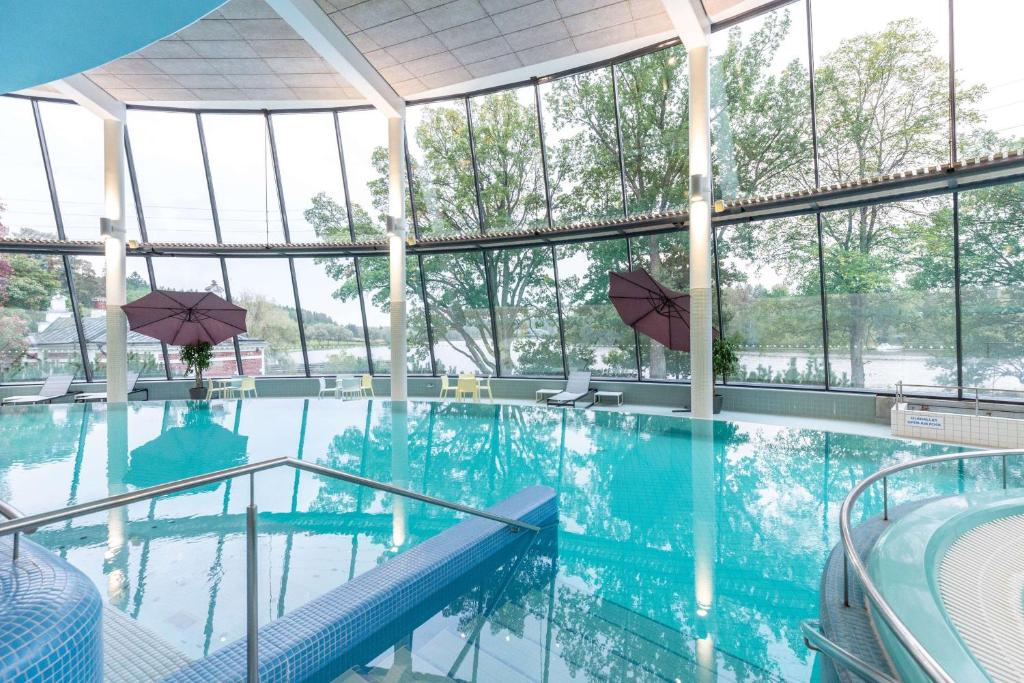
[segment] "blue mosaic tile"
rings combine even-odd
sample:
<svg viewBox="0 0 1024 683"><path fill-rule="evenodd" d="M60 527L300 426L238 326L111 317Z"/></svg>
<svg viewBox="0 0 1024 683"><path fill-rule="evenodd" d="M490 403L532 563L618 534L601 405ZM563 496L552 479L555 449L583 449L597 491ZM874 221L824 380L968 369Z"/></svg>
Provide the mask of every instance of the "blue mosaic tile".
<svg viewBox="0 0 1024 683"><path fill-rule="evenodd" d="M18 561L12 562L12 538L0 538L0 680L18 683L97 683L102 680L103 661L102 650L101 597L92 582L73 566L34 543L22 537Z"/></svg>
<svg viewBox="0 0 1024 683"><path fill-rule="evenodd" d="M440 596L455 597L459 583L508 548L522 545L534 535L529 532L515 531L500 523L476 517L467 519L318 598L260 629L259 636L259 672L261 683L296 682L330 680L367 652L372 657L381 634L394 630L396 621ZM246 645L244 637L164 679L168 683L193 683L245 681ZM548 525L557 522L556 493L547 486L528 487L491 507L487 511L538 525Z"/></svg>

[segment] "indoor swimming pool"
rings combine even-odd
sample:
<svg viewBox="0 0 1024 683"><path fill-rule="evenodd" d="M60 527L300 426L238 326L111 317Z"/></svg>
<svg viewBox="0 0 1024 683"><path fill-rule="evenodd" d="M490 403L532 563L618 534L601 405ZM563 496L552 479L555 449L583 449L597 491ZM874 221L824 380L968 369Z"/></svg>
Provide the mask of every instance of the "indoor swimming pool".
<svg viewBox="0 0 1024 683"><path fill-rule="evenodd" d="M409 627L410 634L366 666L386 667L404 655L415 671L467 681L744 680L808 681L816 677L814 656L804 647L798 623L817 615L819 581L826 556L838 539L838 507L853 484L888 463L956 450L951 447L806 429L650 415L523 406L412 401L403 409L385 400L264 399L214 402L145 402L118 408L87 404L4 409L0 414L0 497L29 514L263 459L289 455L481 509L537 483L557 490L560 521L554 546L542 549L548 560L514 564ZM245 635L245 515L249 483L236 479L40 529L31 538L64 557L92 578L108 605L139 623L185 659L200 658ZM259 509L260 621L268 623L459 522L460 514L433 506L289 468L258 473L254 496ZM953 463L890 482L891 501L991 487L999 476L996 463ZM881 491L870 493L861 517L881 509Z"/></svg>

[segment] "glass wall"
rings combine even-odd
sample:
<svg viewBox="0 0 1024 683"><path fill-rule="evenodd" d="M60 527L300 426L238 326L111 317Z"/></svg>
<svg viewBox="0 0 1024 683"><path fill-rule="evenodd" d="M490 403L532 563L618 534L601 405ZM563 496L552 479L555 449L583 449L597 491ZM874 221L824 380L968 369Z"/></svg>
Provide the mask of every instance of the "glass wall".
<svg viewBox="0 0 1024 683"><path fill-rule="evenodd" d="M712 35L711 47L714 57L711 72L711 110L715 197L727 200L814 188L815 184L808 65L806 4L794 2Z"/></svg>
<svg viewBox="0 0 1024 683"><path fill-rule="evenodd" d="M352 258L303 258L294 260L311 375L338 373L358 373L369 372L361 307Z"/></svg>
<svg viewBox="0 0 1024 683"><path fill-rule="evenodd" d="M244 354L242 360L242 375L304 375L303 359L289 265L287 259L226 258L227 274L233 303L246 309L247 344L259 349L259 354Z"/></svg>
<svg viewBox="0 0 1024 683"><path fill-rule="evenodd" d="M828 10L814 13L813 46L815 60L816 115L820 179L823 184L839 183L948 161L950 157L948 0L916 0L909 2L870 0L854 3L814 1Z"/></svg>
<svg viewBox="0 0 1024 683"><path fill-rule="evenodd" d="M216 241L205 169L201 150L196 115L188 113L166 112L131 109L128 114L128 126L139 193L146 221L148 238L152 241L212 243Z"/></svg>
<svg viewBox="0 0 1024 683"><path fill-rule="evenodd" d="M0 237L18 237L57 238L57 230L31 102L25 99L0 97Z"/></svg>
<svg viewBox="0 0 1024 683"><path fill-rule="evenodd" d="M424 255L423 260L426 295L429 304L434 344L434 354L438 373L476 372L486 375L497 373L492 323L488 293L491 286L487 282L482 251L445 255Z"/></svg>
<svg viewBox="0 0 1024 683"><path fill-rule="evenodd" d="M271 116L274 134L291 242L350 241L343 180L333 113L321 112L308 114L281 114Z"/></svg>
<svg viewBox="0 0 1024 683"><path fill-rule="evenodd" d="M673 232L631 239L633 269L646 269L656 280L669 289L684 293L689 290L689 253L688 232ZM645 336L640 335L640 361L642 378L659 380L688 380L690 375L690 361L688 352L669 349Z"/></svg>
<svg viewBox="0 0 1024 683"><path fill-rule="evenodd" d="M616 65L627 209L630 215L681 209L687 207L688 159L688 84L686 51L680 46L675 46Z"/></svg>
<svg viewBox="0 0 1024 683"><path fill-rule="evenodd" d="M480 198L485 229L492 231L516 231L546 225L544 180L534 88L530 86L472 98L470 104Z"/></svg>
<svg viewBox="0 0 1024 683"><path fill-rule="evenodd" d="M385 217L387 210L388 131L386 118L374 110L344 111L337 114L339 122L348 183L349 198L352 205L353 222L357 239L380 237L386 232Z"/></svg>
<svg viewBox="0 0 1024 683"><path fill-rule="evenodd" d="M823 385L825 378L816 217L812 215L724 227L718 231L716 243L722 318L720 325L739 346L740 370L731 380L802 385Z"/></svg>
<svg viewBox="0 0 1024 683"><path fill-rule="evenodd" d="M1024 389L1024 248L1024 183L1015 183L964 192L959 195L961 300L963 347L963 380L965 384L1000 389ZM998 398L1017 398L1011 394L992 393ZM947 380L953 372L947 367L942 377Z"/></svg>
<svg viewBox="0 0 1024 683"><path fill-rule="evenodd" d="M552 216L554 224L568 224L594 218L609 218L623 215L618 132L612 78L612 68L608 67L563 78L540 85L549 178L552 196L551 203Z"/></svg>
<svg viewBox="0 0 1024 683"><path fill-rule="evenodd" d="M890 390L898 381L929 385L942 384L955 364L955 330L952 204L949 196L916 201L871 206L822 214L822 243L827 304L831 385L859 388Z"/></svg>
<svg viewBox="0 0 1024 683"><path fill-rule="evenodd" d="M488 259L491 281L494 288L494 309L498 343L498 352L502 360L502 375L563 376L563 369L552 255L551 248L540 247L529 249L509 249L490 252Z"/></svg>
<svg viewBox="0 0 1024 683"><path fill-rule="evenodd" d="M44 379L51 374L72 374L78 379L85 379L81 351L66 278L63 259L59 256L16 254L0 254L0 382L36 381Z"/></svg>
<svg viewBox="0 0 1024 683"><path fill-rule="evenodd" d="M606 240L598 242L574 244L556 247L557 263L563 312L566 356L569 370L588 370L597 376L637 380L637 338L631 329L622 324L617 312L608 299L608 272L627 272L629 268L626 240Z"/></svg>
<svg viewBox="0 0 1024 683"><path fill-rule="evenodd" d="M792 217L716 226L716 320L722 334L739 342L742 370L728 381L890 391L896 381L1012 388L1024 386L1024 345L1013 334L1017 310L1020 186L1006 184L937 196ZM955 149L965 156L1024 146L1013 96L1018 63L995 49L1017 11L1003 4L953 2L954 45L949 45L949 2L936 0L844 6L814 0L786 4L712 35L711 104L715 197L752 198L949 162ZM687 200L688 79L685 49L677 45L523 87L409 106L407 122L411 229L419 239L492 230L525 231L555 225L683 209ZM272 114L273 147L264 114L172 112L131 108L127 119L140 207L127 203L130 236L138 235L137 212L153 242L284 242L278 179L291 241L344 242L383 238L387 205L386 118L371 110ZM687 381L690 358L638 336L622 324L607 298L608 272L645 267L670 288L688 291L686 231L503 249L500 244L447 254L409 252L410 373L469 371L516 376L560 376L566 367L624 380ZM387 258L330 253L302 258L169 258L156 253L129 264L130 299L149 289L148 258L159 287L227 292L254 311L250 334L217 347L214 374L388 373L390 360ZM0 234L56 238L61 219L68 238L94 239L101 206L102 129L97 120L71 104L0 97ZM71 368L82 378L105 376L101 257L11 253L0 256L0 299L4 318L0 371L5 381L42 377L54 368ZM162 349L133 340L131 364L148 375L161 376ZM951 125L950 66L956 53L955 126ZM170 349L170 375L183 372L176 349ZM953 268L958 227L960 269ZM963 318L955 319L958 287Z"/></svg>
<svg viewBox="0 0 1024 683"><path fill-rule="evenodd" d="M222 241L226 243L280 243L284 241L274 167L269 146L265 117L261 114L242 115L232 114L201 114Z"/></svg>
<svg viewBox="0 0 1024 683"><path fill-rule="evenodd" d="M416 223L420 235L425 236L450 233L471 233L480 230L465 103L462 99L407 108L406 120L408 159L412 172L412 191L416 212Z"/></svg>

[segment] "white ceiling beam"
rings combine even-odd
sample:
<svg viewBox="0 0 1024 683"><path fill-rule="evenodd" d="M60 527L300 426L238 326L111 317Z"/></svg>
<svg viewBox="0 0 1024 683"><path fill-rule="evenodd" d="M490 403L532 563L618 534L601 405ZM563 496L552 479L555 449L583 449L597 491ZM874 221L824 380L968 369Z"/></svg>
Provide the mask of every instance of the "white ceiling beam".
<svg viewBox="0 0 1024 683"><path fill-rule="evenodd" d="M70 98L102 119L124 121L126 108L124 103L116 99L85 76L81 74L76 74L65 78L52 84L58 91Z"/></svg>
<svg viewBox="0 0 1024 683"><path fill-rule="evenodd" d="M267 0L268 4L304 39L319 53L321 57L377 108L388 117L404 117L405 104L403 99L368 61L362 53L329 18L314 0Z"/></svg>
<svg viewBox="0 0 1024 683"><path fill-rule="evenodd" d="M686 48L707 46L710 33L710 20L705 10L701 0L662 0L663 5L683 43Z"/></svg>

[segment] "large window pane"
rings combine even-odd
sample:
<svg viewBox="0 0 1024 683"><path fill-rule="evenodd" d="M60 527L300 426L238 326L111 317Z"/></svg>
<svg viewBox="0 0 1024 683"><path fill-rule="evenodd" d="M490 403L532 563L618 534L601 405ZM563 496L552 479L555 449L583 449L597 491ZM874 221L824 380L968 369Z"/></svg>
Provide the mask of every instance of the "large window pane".
<svg viewBox="0 0 1024 683"><path fill-rule="evenodd" d="M471 233L479 230L476 197L464 101L460 99L407 108L407 121L409 162L412 166L416 216L420 234Z"/></svg>
<svg viewBox="0 0 1024 683"><path fill-rule="evenodd" d="M246 321L249 339L263 344L264 363L260 368L243 357L243 374L288 375L304 374L302 354L290 272L287 260L282 258L237 258L226 260L228 277L233 302L247 310Z"/></svg>
<svg viewBox="0 0 1024 683"><path fill-rule="evenodd" d="M379 237L385 233L385 228L388 197L388 136L387 119L375 110L338 112L350 199L352 203L354 225L357 238Z"/></svg>
<svg viewBox="0 0 1024 683"><path fill-rule="evenodd" d="M311 374L315 375L346 372L367 372L366 346L352 258L315 259L302 258L294 260Z"/></svg>
<svg viewBox="0 0 1024 683"><path fill-rule="evenodd" d="M829 338L830 367L833 386L893 390L897 381L920 384L949 384L951 368L955 378L955 348L951 197L945 196L924 200L878 205L822 214L822 223Z"/></svg>
<svg viewBox="0 0 1024 683"><path fill-rule="evenodd" d="M635 336L632 330L624 324L608 298L608 273L628 271L626 240L605 240L556 247L565 331L565 343L569 369L590 371L597 376L636 379L637 372Z"/></svg>
<svg viewBox="0 0 1024 683"><path fill-rule="evenodd" d="M493 336L482 252L468 252L448 255L424 255L423 260L426 283L426 294L429 302L434 342L434 353L439 373L470 372L492 374L496 371Z"/></svg>
<svg viewBox="0 0 1024 683"><path fill-rule="evenodd" d="M0 254L0 381L9 382L42 380L52 373L73 374L79 379L84 379L79 341L71 309L62 260L59 256L51 256L20 254Z"/></svg>
<svg viewBox="0 0 1024 683"><path fill-rule="evenodd" d="M28 100L0 96L0 236L45 237L54 239L57 235L56 225L31 104Z"/></svg>
<svg viewBox="0 0 1024 683"><path fill-rule="evenodd" d="M44 102L40 102L39 106L54 176L65 234L68 239L95 240L99 238L99 218L104 212L103 163L103 127L101 119L78 105Z"/></svg>
<svg viewBox="0 0 1024 683"><path fill-rule="evenodd" d="M555 224L567 224L586 220L622 216L621 181L619 166L619 146L617 136L611 68L604 68L567 77L540 85L549 176L552 195L552 217Z"/></svg>
<svg viewBox="0 0 1024 683"><path fill-rule="evenodd" d="M780 9L760 15L727 30L712 33L711 106L715 196L727 200L810 188L814 185L807 41L806 11L804 3L791 3Z"/></svg>
<svg viewBox="0 0 1024 683"><path fill-rule="evenodd" d="M195 115L186 113L148 111L131 109L128 114L128 120L134 163L148 236L151 241L211 243L215 241L209 195L202 158Z"/></svg>
<svg viewBox="0 0 1024 683"><path fill-rule="evenodd" d="M495 291L495 310L499 349L503 375L563 376L563 370L551 249L542 248L497 250L488 255Z"/></svg>
<svg viewBox="0 0 1024 683"><path fill-rule="evenodd" d="M683 293L689 292L689 274L688 233L682 231L644 237L632 238L634 269L644 268L659 282L668 288ZM685 380L690 378L690 353L673 350L641 334L640 338L641 368L644 378Z"/></svg>
<svg viewBox="0 0 1024 683"><path fill-rule="evenodd" d="M272 119L291 242L336 241L350 241L342 176L333 115L329 113L273 115Z"/></svg>
<svg viewBox="0 0 1024 683"><path fill-rule="evenodd" d="M264 115L202 114L202 120L222 239L226 243L283 242L284 238L273 167Z"/></svg>
<svg viewBox="0 0 1024 683"><path fill-rule="evenodd" d="M615 66L617 73L628 212L634 214L680 209L687 207L688 147L688 84L686 52L683 47L677 46L639 57Z"/></svg>
<svg viewBox="0 0 1024 683"><path fill-rule="evenodd" d="M963 156L980 156L1010 148L1021 148L1024 135L1024 99L1020 94L1020 86L1024 78L1024 65L1018 57L1019 27L1024 19L1024 8L1021 4L1002 0L954 0L957 125L958 148Z"/></svg>
<svg viewBox="0 0 1024 683"><path fill-rule="evenodd" d="M874 0L852 3L815 1L813 35L816 66L815 84L821 182L826 185L949 161L948 7L945 0L915 0L911 3Z"/></svg>
<svg viewBox="0 0 1024 683"><path fill-rule="evenodd" d="M86 344L87 357L94 379L104 379L107 375L107 345L105 259L101 256L77 256L71 258L72 272ZM158 341L149 337L129 331L127 349L129 370L148 377L164 377L162 347ZM128 257L126 265L126 301L132 301L148 293L150 289L145 259L140 257Z"/></svg>
<svg viewBox="0 0 1024 683"><path fill-rule="evenodd" d="M726 335L739 344L740 372L728 379L738 381L820 385L824 384L824 369L819 269L815 217L811 215L725 227L719 234L718 247L723 326Z"/></svg>
<svg viewBox="0 0 1024 683"><path fill-rule="evenodd" d="M391 369L389 282L388 258L380 257L359 258L374 374L389 374ZM420 276L417 259L411 256L407 263L407 285L406 294L407 316L407 371L411 374L428 375L431 371L426 329L426 322L420 286ZM348 281L355 277L353 273L342 271L335 278ZM349 292L354 291L351 285L345 287L340 291Z"/></svg>
<svg viewBox="0 0 1024 683"><path fill-rule="evenodd" d="M1024 220L1024 183L1013 183L960 193L961 293L964 384L999 389L1024 389ZM1022 395L993 393L998 398L1020 400Z"/></svg>
<svg viewBox="0 0 1024 683"><path fill-rule="evenodd" d="M486 229L492 231L521 230L546 224L546 212L535 95L532 86L477 97L470 100L480 191Z"/></svg>
<svg viewBox="0 0 1024 683"><path fill-rule="evenodd" d="M209 291L221 296L225 296L220 260L215 258L152 258L155 282L158 289L182 291ZM238 371L233 342L229 339L215 346L213 360L205 376L214 377L236 375ZM264 366L266 345L263 340L253 339L251 334L238 336L247 374L261 374ZM185 367L180 358L180 347L168 346L168 358L172 377L183 377Z"/></svg>

